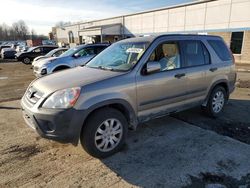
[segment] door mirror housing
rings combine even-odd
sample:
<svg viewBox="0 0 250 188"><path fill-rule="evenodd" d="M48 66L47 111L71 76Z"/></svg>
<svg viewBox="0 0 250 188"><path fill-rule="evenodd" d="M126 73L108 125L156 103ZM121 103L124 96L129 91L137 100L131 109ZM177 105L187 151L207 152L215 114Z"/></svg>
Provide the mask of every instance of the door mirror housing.
<svg viewBox="0 0 250 188"><path fill-rule="evenodd" d="M160 63L156 61L149 61L147 64L146 68L146 72L147 74L151 74L157 72L159 72L161 69Z"/></svg>
<svg viewBox="0 0 250 188"><path fill-rule="evenodd" d="M81 54L77 53L72 56L75 58L79 58L81 56L79 55Z"/></svg>

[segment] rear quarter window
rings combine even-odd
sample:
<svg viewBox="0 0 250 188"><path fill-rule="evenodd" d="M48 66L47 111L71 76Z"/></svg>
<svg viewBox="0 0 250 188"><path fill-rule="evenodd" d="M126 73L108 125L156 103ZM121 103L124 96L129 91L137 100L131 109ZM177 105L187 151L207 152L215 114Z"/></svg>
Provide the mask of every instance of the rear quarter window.
<svg viewBox="0 0 250 188"><path fill-rule="evenodd" d="M232 60L232 56L231 53L225 43L221 40L208 40L208 42L213 49L216 53L219 58L223 61L227 61Z"/></svg>

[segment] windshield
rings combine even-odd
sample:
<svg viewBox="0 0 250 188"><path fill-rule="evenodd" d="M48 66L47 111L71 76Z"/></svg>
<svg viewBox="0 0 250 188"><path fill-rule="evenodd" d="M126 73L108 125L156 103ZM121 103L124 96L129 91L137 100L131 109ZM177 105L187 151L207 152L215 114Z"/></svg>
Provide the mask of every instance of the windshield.
<svg viewBox="0 0 250 188"><path fill-rule="evenodd" d="M109 70L126 71L130 70L133 66L137 64L138 61L145 51L149 45L149 42L128 42L126 43L117 43L112 45L106 49L87 64L87 67L94 68L107 69Z"/></svg>
<svg viewBox="0 0 250 188"><path fill-rule="evenodd" d="M75 48L71 48L66 51L60 55L60 57L71 56L76 53L79 49L79 47L73 47Z"/></svg>
<svg viewBox="0 0 250 188"><path fill-rule="evenodd" d="M59 50L57 49L53 49L55 50L52 50L45 55L46 57L50 57L57 51Z"/></svg>

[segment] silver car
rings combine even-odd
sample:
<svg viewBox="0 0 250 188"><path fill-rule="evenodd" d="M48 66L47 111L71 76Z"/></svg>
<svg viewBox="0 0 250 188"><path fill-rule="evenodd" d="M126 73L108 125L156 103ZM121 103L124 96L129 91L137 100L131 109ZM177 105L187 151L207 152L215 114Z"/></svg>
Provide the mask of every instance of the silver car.
<svg viewBox="0 0 250 188"><path fill-rule="evenodd" d="M120 150L125 142L128 128L135 129L141 123L165 115L178 112L196 106L201 106L209 116L215 117L221 114L230 94L234 90L236 78L235 66L233 57L222 38L214 36L188 35L163 35L162 36L135 38L128 39L115 43L91 60L87 65L56 73L33 81L28 88L21 101L25 121L43 137L60 141L69 142L76 145L80 141L84 149L90 154L95 157L101 158L109 156Z"/></svg>
<svg viewBox="0 0 250 188"><path fill-rule="evenodd" d="M67 48L57 48L55 49L50 51L50 52L43 56L39 56L34 59L32 63L32 67L34 67L35 64L39 61L43 59L49 58L52 57L58 57L66 51L69 49Z"/></svg>
<svg viewBox="0 0 250 188"><path fill-rule="evenodd" d="M58 57L52 57L44 59L41 60L35 63L34 64L33 68L35 76L38 77L44 76L52 73L55 72L85 64L96 55L110 45L108 44L89 44L87 45L80 45L76 47L70 49L65 52Z"/></svg>

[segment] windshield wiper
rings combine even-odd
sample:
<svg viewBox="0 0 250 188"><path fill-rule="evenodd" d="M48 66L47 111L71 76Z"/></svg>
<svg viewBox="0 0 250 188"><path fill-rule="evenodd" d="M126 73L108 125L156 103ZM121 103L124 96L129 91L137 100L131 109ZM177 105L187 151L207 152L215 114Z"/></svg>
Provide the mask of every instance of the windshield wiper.
<svg viewBox="0 0 250 188"><path fill-rule="evenodd" d="M91 67L93 66L88 66L86 67L98 69L111 71L120 72L127 72L125 70L117 69L111 67L99 66L95 66Z"/></svg>
<svg viewBox="0 0 250 188"><path fill-rule="evenodd" d="M98 66L98 68L104 70L108 70L112 71L114 69L110 67Z"/></svg>

